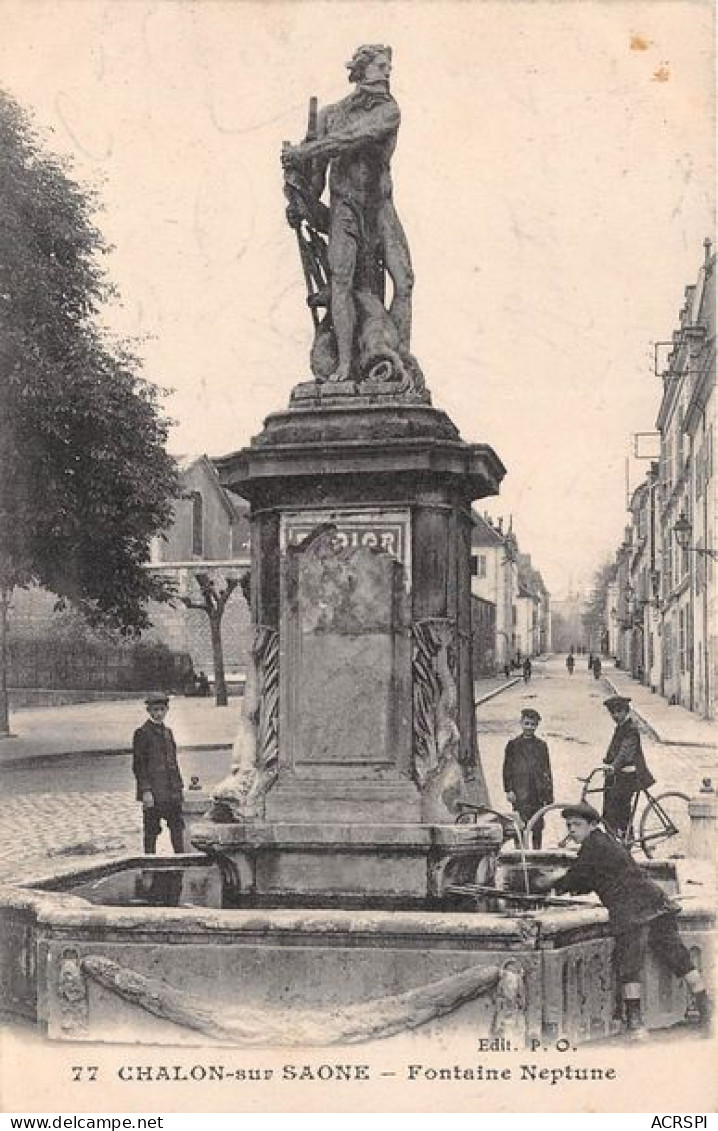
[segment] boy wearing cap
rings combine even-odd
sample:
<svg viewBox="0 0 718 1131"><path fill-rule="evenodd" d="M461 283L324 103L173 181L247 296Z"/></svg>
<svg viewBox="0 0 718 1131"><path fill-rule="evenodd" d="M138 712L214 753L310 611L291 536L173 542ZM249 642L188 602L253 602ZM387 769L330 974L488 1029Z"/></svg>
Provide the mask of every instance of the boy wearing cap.
<svg viewBox="0 0 718 1131"><path fill-rule="evenodd" d="M143 805L143 837L145 854L155 854L156 842L161 829L161 819L165 820L170 833L172 847L175 853L183 853L183 833L184 825L182 813L183 783L177 762L176 745L172 732L164 723L169 704L169 697L161 692L147 696L146 703L149 719L135 731L133 738L133 769L137 784L137 798Z"/></svg>
<svg viewBox="0 0 718 1131"><path fill-rule="evenodd" d="M553 803L553 785L547 743L535 736L540 719L539 713L531 707L521 710L521 735L509 741L505 749L503 768L503 783L507 798L525 824L541 807ZM532 844L535 849L541 848L543 827L543 820L539 820L532 829Z"/></svg>
<svg viewBox="0 0 718 1131"><path fill-rule="evenodd" d="M632 1037L645 1035L641 1009L641 973L647 949L651 949L677 977L684 979L693 994L701 1026L708 1030L711 1010L704 983L679 935L677 920L679 908L639 867L626 849L611 836L598 828L600 816L589 804L581 803L562 810L570 838L580 845L577 859L567 870L534 878L533 889L541 893L552 889L558 894L595 892L608 911L610 927L615 938L614 963L624 1005L626 1025Z"/></svg>
<svg viewBox="0 0 718 1131"><path fill-rule="evenodd" d="M633 795L653 784L655 780L648 769L642 749L640 734L630 714L630 698L614 695L603 702L617 726L604 759L604 765L607 769L604 791L603 819L608 827L620 837L624 837L630 824Z"/></svg>

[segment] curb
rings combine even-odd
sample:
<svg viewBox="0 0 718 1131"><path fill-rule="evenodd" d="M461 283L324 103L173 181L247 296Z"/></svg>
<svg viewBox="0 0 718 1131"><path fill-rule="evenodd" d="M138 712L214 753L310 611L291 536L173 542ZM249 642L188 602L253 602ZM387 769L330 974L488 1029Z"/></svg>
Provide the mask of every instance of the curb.
<svg viewBox="0 0 718 1131"><path fill-rule="evenodd" d="M637 715L648 731L651 737L661 745L686 747L697 749L703 749L715 751L717 745L708 742L704 743L687 740L686 741L667 738L662 737L655 727L646 717L641 708L635 705L632 700L632 712ZM619 687L608 677L604 676L605 681L610 687L614 694L620 695L622 693Z"/></svg>
<svg viewBox="0 0 718 1131"><path fill-rule="evenodd" d="M475 707L487 702L512 687L521 682L522 677L517 677L506 682L495 688L479 698L475 700Z"/></svg>
<svg viewBox="0 0 718 1131"><path fill-rule="evenodd" d="M22 754L4 759L0 752L0 775L6 768L18 766L22 767L31 764L46 764L78 757L93 757L128 756L132 755L132 748L117 748L113 749L84 749L69 751L59 751L54 753ZM177 746L177 754L188 753L198 753L219 750L231 750L233 743L229 742L219 743L213 743Z"/></svg>

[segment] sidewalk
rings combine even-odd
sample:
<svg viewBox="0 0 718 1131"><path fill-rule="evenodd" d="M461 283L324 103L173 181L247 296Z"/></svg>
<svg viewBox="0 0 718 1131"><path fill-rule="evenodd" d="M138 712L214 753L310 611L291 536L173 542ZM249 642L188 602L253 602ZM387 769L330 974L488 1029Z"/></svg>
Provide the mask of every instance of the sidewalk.
<svg viewBox="0 0 718 1131"><path fill-rule="evenodd" d="M0 766L19 763L34 759L60 757L80 753L130 753L133 731L144 722L147 716L143 696L136 699L108 700L54 707L19 709L11 713L10 726L15 738L0 738ZM231 697L227 707L217 708L213 699L174 697L171 701L167 723L173 731L178 747L183 750L230 747L237 732L242 698Z"/></svg>
<svg viewBox="0 0 718 1131"><path fill-rule="evenodd" d="M680 705L670 705L667 700L635 680L625 671L604 665L603 676L616 694L630 696L633 711L649 727L658 742L668 745L699 747L716 750L716 722L701 718Z"/></svg>
<svg viewBox="0 0 718 1131"><path fill-rule="evenodd" d="M11 713L11 729L15 737L0 739L0 766L21 764L39 758L47 759L81 754L126 754L130 752L133 732L146 718L144 697L135 699L108 700L54 707L19 709ZM172 728L179 750L193 750L230 748L237 733L243 699L231 696L227 707L217 708L212 697L206 699L174 697L171 702L167 724ZM482 703L519 682L518 678L507 679L503 676L477 680L474 685L475 702Z"/></svg>
<svg viewBox="0 0 718 1131"><path fill-rule="evenodd" d="M474 699L476 707L492 699L497 695L521 682L521 676L517 675L508 678L503 674L499 676L483 678L474 682Z"/></svg>

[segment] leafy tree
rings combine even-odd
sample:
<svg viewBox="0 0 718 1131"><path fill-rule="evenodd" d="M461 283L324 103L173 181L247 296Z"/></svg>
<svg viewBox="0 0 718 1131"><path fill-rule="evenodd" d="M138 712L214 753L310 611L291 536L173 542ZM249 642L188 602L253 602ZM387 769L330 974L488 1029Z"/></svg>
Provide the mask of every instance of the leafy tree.
<svg viewBox="0 0 718 1131"><path fill-rule="evenodd" d="M0 652L4 652L7 610L12 589L36 582L82 610L91 622L102 622L129 634L148 626L147 601L169 599L172 591L167 581L142 567L149 557L150 538L170 524L178 483L176 465L165 449L169 422L160 409L161 391L140 377L140 363L129 344L111 337L101 324L103 306L115 295L101 260L109 250L93 219L100 205L95 194L72 180L69 163L48 152L25 113L10 96L0 92L0 468ZM4 661L0 733L8 733Z"/></svg>
<svg viewBox="0 0 718 1131"><path fill-rule="evenodd" d="M582 621L589 643L594 649L599 650L603 647L607 630L606 613L607 592L615 572L615 563L609 559L601 565L594 575L591 593L587 600L582 612Z"/></svg>

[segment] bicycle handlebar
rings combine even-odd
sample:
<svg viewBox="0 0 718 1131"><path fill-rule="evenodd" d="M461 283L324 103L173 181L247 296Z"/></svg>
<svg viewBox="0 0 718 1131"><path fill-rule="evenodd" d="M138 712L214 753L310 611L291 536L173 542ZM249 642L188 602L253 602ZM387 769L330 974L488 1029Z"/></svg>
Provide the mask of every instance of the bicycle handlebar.
<svg viewBox="0 0 718 1131"><path fill-rule="evenodd" d="M612 767L604 764L593 768L587 777L576 776L578 781L584 784L589 783L595 774L602 774L606 775L612 772Z"/></svg>

